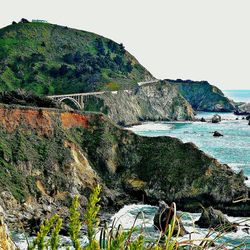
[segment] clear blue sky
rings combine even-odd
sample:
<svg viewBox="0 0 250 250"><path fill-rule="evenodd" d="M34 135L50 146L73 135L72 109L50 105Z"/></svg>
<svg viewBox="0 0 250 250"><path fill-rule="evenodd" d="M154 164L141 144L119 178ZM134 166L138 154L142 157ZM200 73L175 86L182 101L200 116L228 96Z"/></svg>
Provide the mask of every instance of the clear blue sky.
<svg viewBox="0 0 250 250"><path fill-rule="evenodd" d="M11 0L1 2L0 17L0 27L4 27L14 20L18 20L23 17L30 19L45 19L49 22L94 32L110 38L118 42L123 42L126 48L157 78L177 78L199 80L207 80L223 89L250 89L250 74L249 70L250 60L250 17L249 13L250 5L249 0L172 0L73 0L69 1L63 0L45 0L41 1L31 0Z"/></svg>

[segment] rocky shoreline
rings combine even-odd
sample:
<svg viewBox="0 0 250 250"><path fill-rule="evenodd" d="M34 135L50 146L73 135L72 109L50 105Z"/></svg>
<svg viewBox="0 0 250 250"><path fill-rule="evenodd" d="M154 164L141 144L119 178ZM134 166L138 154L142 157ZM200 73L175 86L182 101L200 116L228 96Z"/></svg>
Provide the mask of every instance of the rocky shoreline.
<svg viewBox="0 0 250 250"><path fill-rule="evenodd" d="M250 114L250 103L245 103L241 105L237 107L237 108L234 113L234 114L239 115L244 115L249 116Z"/></svg>
<svg viewBox="0 0 250 250"><path fill-rule="evenodd" d="M196 211L200 209L200 202L205 206L212 205L232 215L249 216L249 202L232 203L240 197L248 197L249 190L244 183L245 178L242 173L236 174L227 165L221 164L215 159L207 155L191 143L184 143L177 139L169 137L148 138L139 136L131 132L114 125L105 115L101 114L70 112L54 109L47 109L2 105L0 109L1 165L1 174L5 182L1 183L0 201L6 213L7 222L14 224L19 228L17 221L21 220L27 229L32 222L32 226L40 224L32 217L44 218L59 210L63 215L72 198L76 194L80 196L80 202L83 213L90 190L98 183L102 185L101 205L107 213L110 209L117 211L126 204L141 202L148 204L156 205L159 200L164 200L168 203L175 201L178 208L187 211Z"/></svg>

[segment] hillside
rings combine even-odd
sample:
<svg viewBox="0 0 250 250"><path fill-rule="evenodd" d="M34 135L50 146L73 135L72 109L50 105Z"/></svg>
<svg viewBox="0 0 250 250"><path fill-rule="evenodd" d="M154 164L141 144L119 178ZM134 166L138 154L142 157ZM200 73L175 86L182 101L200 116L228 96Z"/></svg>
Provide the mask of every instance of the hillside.
<svg viewBox="0 0 250 250"><path fill-rule="evenodd" d="M86 198L93 187L99 182L102 186L102 207L110 209L117 209L126 204L143 200L148 203L155 205L160 198L167 202L176 201L179 209L184 209L193 211L199 209L200 203L204 205L212 205L221 208L231 214L237 211L238 215L249 215L249 203L232 204L232 201L240 197L247 197L248 189L244 183L245 178L242 173L236 174L226 165L221 164L213 158L205 154L194 145L190 143L184 143L175 138L167 137L142 137L113 125L105 115L96 113L65 112L55 109L46 109L0 105L0 202L7 214L10 222L17 226L15 214L22 222L25 227L34 218L41 218L60 209L60 214L75 194L79 195L82 208L86 207Z"/></svg>
<svg viewBox="0 0 250 250"><path fill-rule="evenodd" d="M18 88L30 90L39 95L46 95L107 90L127 89L133 86L138 82L153 79L152 75L130 54L125 49L123 45L98 35L88 32L46 23L25 23L13 24L4 28L0 29L0 91L7 90L14 90Z"/></svg>
<svg viewBox="0 0 250 250"><path fill-rule="evenodd" d="M177 88L186 100L191 104L193 109L199 111L205 111L224 112L235 111L235 105L233 101L224 96L223 92L217 87L210 84L206 81L198 81L184 80L178 79L176 80L165 80L172 84L177 87Z"/></svg>

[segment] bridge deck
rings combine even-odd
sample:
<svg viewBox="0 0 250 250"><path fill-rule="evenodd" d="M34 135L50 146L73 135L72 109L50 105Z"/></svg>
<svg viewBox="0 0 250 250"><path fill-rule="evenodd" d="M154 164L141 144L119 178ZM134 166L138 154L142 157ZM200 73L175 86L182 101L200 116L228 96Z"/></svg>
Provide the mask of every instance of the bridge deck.
<svg viewBox="0 0 250 250"><path fill-rule="evenodd" d="M46 97L53 98L59 98L64 97L79 96L83 96L94 95L103 94L106 92L104 91L100 92L94 92L78 93L69 94L57 95L48 96Z"/></svg>
<svg viewBox="0 0 250 250"><path fill-rule="evenodd" d="M69 94L57 95L47 96L47 97L52 98L56 98L73 97L85 96L94 95L100 95L106 93L118 94L117 93L117 91L101 91L99 92L94 92L78 93ZM138 82L138 85L141 86L145 84L154 83L158 82L159 80L157 79L155 80L144 82ZM124 90L124 91L128 92L130 90Z"/></svg>

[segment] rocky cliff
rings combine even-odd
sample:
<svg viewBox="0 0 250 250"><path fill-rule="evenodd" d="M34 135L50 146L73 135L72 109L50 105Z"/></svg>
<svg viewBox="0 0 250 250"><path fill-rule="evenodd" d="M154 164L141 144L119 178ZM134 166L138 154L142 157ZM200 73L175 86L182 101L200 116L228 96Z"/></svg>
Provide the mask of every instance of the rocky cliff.
<svg viewBox="0 0 250 250"><path fill-rule="evenodd" d="M176 88L167 82L159 82L147 84L135 89L127 91L107 92L101 95L91 96L86 96L84 100L86 111L98 111L106 114L116 123L123 125L127 125L136 124L142 121L177 120L192 120L194 117L192 108L188 102L183 98Z"/></svg>
<svg viewBox="0 0 250 250"><path fill-rule="evenodd" d="M201 111L227 112L235 110L235 105L233 101L224 96L223 92L218 88L210 84L206 81L193 81L189 80L183 81L185 80L176 79L178 80L166 80L170 83L176 87L187 101L191 104L194 110Z"/></svg>
<svg viewBox="0 0 250 250"><path fill-rule="evenodd" d="M235 114L240 115L250 115L250 103L246 103L239 105L236 110L235 113Z"/></svg>
<svg viewBox="0 0 250 250"><path fill-rule="evenodd" d="M144 200L146 202L154 204L160 199L177 202L179 208L190 210L197 209L200 203L220 208L224 206L229 214L237 210L238 215L249 215L249 204L245 203L232 204L233 200L248 196L248 189L245 185L242 173L236 174L226 165L221 164L211 157L205 154L194 145L189 143L183 143L177 139L169 137L148 138L140 136L116 126L103 114L65 112L54 109L40 109L24 107L7 106L1 105L0 111L0 201L7 214L7 222L16 222L17 216L27 228L33 217L41 218L57 210L63 214L64 207L69 205L71 199L74 195L79 194L82 207L86 206L86 197L94 186L99 182L102 186L102 206L111 209L116 209L127 203Z"/></svg>

